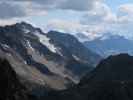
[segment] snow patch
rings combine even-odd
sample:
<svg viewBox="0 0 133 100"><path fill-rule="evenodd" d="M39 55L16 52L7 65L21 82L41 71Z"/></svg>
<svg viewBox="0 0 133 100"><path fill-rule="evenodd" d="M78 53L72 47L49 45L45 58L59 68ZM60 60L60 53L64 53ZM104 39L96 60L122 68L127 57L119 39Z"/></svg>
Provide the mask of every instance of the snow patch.
<svg viewBox="0 0 133 100"><path fill-rule="evenodd" d="M54 45L50 43L50 38L49 38L45 35L43 35L38 32L36 32L35 35L39 37L41 43L47 47L48 49L54 53L56 53L56 49Z"/></svg>
<svg viewBox="0 0 133 100"><path fill-rule="evenodd" d="M30 31L29 30L25 28L24 30L23 28L24 33L29 33Z"/></svg>
<svg viewBox="0 0 133 100"><path fill-rule="evenodd" d="M5 44L4 45L5 48L9 48L9 46Z"/></svg>
<svg viewBox="0 0 133 100"><path fill-rule="evenodd" d="M24 63L25 64L27 65L27 62L25 60Z"/></svg>
<svg viewBox="0 0 133 100"><path fill-rule="evenodd" d="M99 39L102 40L106 40L110 38L107 36L103 36Z"/></svg>
<svg viewBox="0 0 133 100"><path fill-rule="evenodd" d="M4 47L6 49L11 48L6 44L1 44L3 48Z"/></svg>
<svg viewBox="0 0 133 100"><path fill-rule="evenodd" d="M33 52L34 50L31 45L29 41L27 39L27 45Z"/></svg>
<svg viewBox="0 0 133 100"><path fill-rule="evenodd" d="M80 61L80 58L74 55L72 55L73 57L76 61Z"/></svg>
<svg viewBox="0 0 133 100"><path fill-rule="evenodd" d="M29 28L28 30L24 25L22 31L27 34L28 33L30 32Z"/></svg>
<svg viewBox="0 0 133 100"><path fill-rule="evenodd" d="M63 57L63 55L61 51L61 48L58 47L58 49L56 49L57 54L58 54Z"/></svg>

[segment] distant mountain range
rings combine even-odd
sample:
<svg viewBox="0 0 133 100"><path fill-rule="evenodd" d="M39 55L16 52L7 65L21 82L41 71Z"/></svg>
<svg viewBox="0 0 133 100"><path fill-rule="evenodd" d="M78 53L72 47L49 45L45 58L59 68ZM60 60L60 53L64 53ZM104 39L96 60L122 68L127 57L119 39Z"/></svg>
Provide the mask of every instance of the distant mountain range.
<svg viewBox="0 0 133 100"><path fill-rule="evenodd" d="M91 51L87 48L74 37L74 36L57 32L53 31L47 32L49 33L44 33L38 28L36 28L31 25L24 22L20 23L18 23L13 25L0 27L0 56L2 56L8 60L17 74L20 78L21 82L25 84L31 91L35 89L38 89L38 85L40 88L41 86L47 88L51 89L60 90L65 89L73 84L77 84L82 77L83 76L88 72L95 68L95 66L101 59L101 57L97 54Z"/></svg>
<svg viewBox="0 0 133 100"><path fill-rule="evenodd" d="M109 36L105 36L98 38L95 39L91 41L88 41L84 42L84 45L90 49L91 50L97 53L103 57L108 57L109 55L113 55L123 53L127 53L131 55L133 55L133 40L126 39L125 37L116 35L111 35Z"/></svg>

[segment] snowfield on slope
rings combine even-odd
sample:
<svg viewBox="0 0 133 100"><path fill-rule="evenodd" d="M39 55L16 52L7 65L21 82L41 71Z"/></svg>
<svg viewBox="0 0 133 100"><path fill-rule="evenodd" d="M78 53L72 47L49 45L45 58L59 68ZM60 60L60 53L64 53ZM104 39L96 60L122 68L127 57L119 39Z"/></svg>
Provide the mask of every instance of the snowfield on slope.
<svg viewBox="0 0 133 100"><path fill-rule="evenodd" d="M56 47L52 44L50 42L50 38L49 38L45 35L43 35L38 32L34 33L37 35L35 36L38 36L40 40L40 42L44 45L51 51L54 53L56 53Z"/></svg>

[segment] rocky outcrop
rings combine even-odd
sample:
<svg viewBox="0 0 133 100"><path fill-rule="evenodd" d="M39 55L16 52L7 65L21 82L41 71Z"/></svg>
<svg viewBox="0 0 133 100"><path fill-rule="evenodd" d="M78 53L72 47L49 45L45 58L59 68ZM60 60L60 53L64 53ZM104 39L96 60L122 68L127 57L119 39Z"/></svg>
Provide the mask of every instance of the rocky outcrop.
<svg viewBox="0 0 133 100"><path fill-rule="evenodd" d="M20 83L15 72L10 65L8 61L4 59L0 59L0 100L28 100L32 99L30 95L29 96L28 91L26 91L25 87Z"/></svg>

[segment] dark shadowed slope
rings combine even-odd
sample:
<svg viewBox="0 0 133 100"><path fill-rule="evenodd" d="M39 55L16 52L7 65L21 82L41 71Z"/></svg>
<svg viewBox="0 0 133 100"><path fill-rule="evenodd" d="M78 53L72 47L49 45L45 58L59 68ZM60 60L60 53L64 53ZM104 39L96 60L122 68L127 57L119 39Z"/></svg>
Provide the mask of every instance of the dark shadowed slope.
<svg viewBox="0 0 133 100"><path fill-rule="evenodd" d="M99 81L116 81L114 80L119 81L128 81L133 80L133 56L129 56L128 54L119 54L121 55L114 56L110 56L106 59L102 61L101 62L93 72L89 74L91 75L90 78L87 76L86 75L86 79L87 77L89 78L84 80Z"/></svg>
<svg viewBox="0 0 133 100"><path fill-rule="evenodd" d="M19 81L15 72L12 68L8 61L3 59L0 59L0 100L29 100L33 99L29 97L31 96L28 95L28 93L24 87Z"/></svg>
<svg viewBox="0 0 133 100"><path fill-rule="evenodd" d="M52 100L54 98L55 98L54 100L132 100L133 98L133 57L126 54L120 54L122 55L112 56L111 56L101 62L94 71L90 74L86 76L82 79L79 85L74 87L71 89L64 91L61 93L54 92L50 93L50 99L48 100ZM92 76L90 77L89 75L90 75Z"/></svg>

